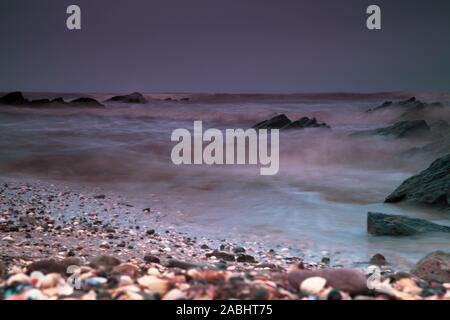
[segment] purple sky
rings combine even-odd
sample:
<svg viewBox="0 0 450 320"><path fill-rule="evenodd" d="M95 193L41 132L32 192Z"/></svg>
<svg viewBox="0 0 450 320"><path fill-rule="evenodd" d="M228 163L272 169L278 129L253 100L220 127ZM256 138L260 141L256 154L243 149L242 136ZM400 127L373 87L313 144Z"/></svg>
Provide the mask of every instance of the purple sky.
<svg viewBox="0 0 450 320"><path fill-rule="evenodd" d="M137 90L147 92L303 92L348 91L356 92L409 90L414 91L450 91L450 0L380 0L376 1L356 0L153 0L1 0L0 5L0 90L86 92L125 92ZM379 4L383 11L382 31L368 31L365 27L366 9L369 4ZM74 32L66 30L66 6L77 3L82 9L82 30Z"/></svg>

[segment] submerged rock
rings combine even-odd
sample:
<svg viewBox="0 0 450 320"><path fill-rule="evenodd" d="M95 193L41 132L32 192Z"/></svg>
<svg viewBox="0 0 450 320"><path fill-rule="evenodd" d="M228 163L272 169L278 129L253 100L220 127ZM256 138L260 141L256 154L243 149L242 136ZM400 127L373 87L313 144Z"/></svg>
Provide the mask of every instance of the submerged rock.
<svg viewBox="0 0 450 320"><path fill-rule="evenodd" d="M387 101L380 105L367 111L368 113L375 112L390 110L395 110L403 112L401 116L404 117L412 117L422 115L425 110L436 108L440 108L445 107L441 103L437 102L430 103L426 103L416 99L414 96L410 98L405 100L395 102Z"/></svg>
<svg viewBox="0 0 450 320"><path fill-rule="evenodd" d="M353 136L381 135L382 136L391 136L395 138L404 138L425 136L430 133L430 128L425 120L416 120L414 121L404 121L398 122L391 126L387 127L370 130L354 133Z"/></svg>
<svg viewBox="0 0 450 320"><path fill-rule="evenodd" d="M318 128L331 128L327 124L323 123L319 123L316 118L312 118L304 117L296 121L291 121L285 114L281 114L276 116L272 118L261 122L253 126L254 129L295 129Z"/></svg>
<svg viewBox="0 0 450 320"><path fill-rule="evenodd" d="M367 219L367 232L376 236L408 236L421 233L440 232L450 232L450 227L440 225L421 219L411 218L399 215L390 215L379 213L369 212Z"/></svg>
<svg viewBox="0 0 450 320"><path fill-rule="evenodd" d="M432 205L449 208L450 204L450 153L445 156L440 158L431 164L429 168L403 182L392 194L387 197L386 202L389 203L396 203L404 201L409 201L423 204Z"/></svg>
<svg viewBox="0 0 450 320"><path fill-rule="evenodd" d="M117 102L135 104L143 104L148 103L148 101L142 94L138 92L134 92L134 93L126 95L123 95L115 96L107 100L109 102Z"/></svg>
<svg viewBox="0 0 450 320"><path fill-rule="evenodd" d="M421 278L424 278L432 276L436 276L441 279L442 282L450 283L450 253L440 251L436 251L429 254L418 262L413 269L411 273Z"/></svg>
<svg viewBox="0 0 450 320"><path fill-rule="evenodd" d="M288 278L290 284L296 288L300 288L306 279L315 278L322 278L326 280L326 285L338 290L346 292L353 295L367 294L369 291L366 278L362 272L356 269L346 269L332 269L310 270L296 270L289 273Z"/></svg>

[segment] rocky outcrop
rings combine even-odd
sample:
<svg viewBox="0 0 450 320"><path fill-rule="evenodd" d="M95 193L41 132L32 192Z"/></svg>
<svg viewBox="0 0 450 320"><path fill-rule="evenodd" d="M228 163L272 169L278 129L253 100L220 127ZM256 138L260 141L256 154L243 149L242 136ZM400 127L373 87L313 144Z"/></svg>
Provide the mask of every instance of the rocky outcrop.
<svg viewBox="0 0 450 320"><path fill-rule="evenodd" d="M142 94L138 92L134 92L134 93L127 95L123 95L115 96L107 100L109 102L118 102L122 103L139 104L143 104L148 103L148 101Z"/></svg>
<svg viewBox="0 0 450 320"><path fill-rule="evenodd" d="M421 219L411 218L399 215L390 215L379 213L369 212L367 218L367 229L368 233L377 236L408 236L422 233L441 232L450 232L450 227L440 225Z"/></svg>
<svg viewBox="0 0 450 320"><path fill-rule="evenodd" d="M53 99L44 98L44 99L29 100L25 98L21 92L13 92L7 94L0 98L0 104L4 105L15 106L20 106L34 108L49 108L72 107L104 107L101 103L96 100L92 98L87 97L83 97L75 99L70 102L66 102L62 97L60 97Z"/></svg>
<svg viewBox="0 0 450 320"><path fill-rule="evenodd" d="M389 136L395 138L401 138L422 137L426 136L430 134L430 128L425 120L416 120L414 121L404 121L398 122L391 126L387 127L370 130L355 133L351 136L365 136L372 135Z"/></svg>
<svg viewBox="0 0 450 320"><path fill-rule="evenodd" d="M0 104L11 105L20 105L24 104L28 102L28 100L24 98L23 94L20 92L13 92L9 93L0 98Z"/></svg>
<svg viewBox="0 0 450 320"><path fill-rule="evenodd" d="M450 208L450 154L447 155L440 158L431 164L429 168L403 182L394 192L387 197L386 202L389 203L396 203L404 201L409 201L424 204L437 206L445 208Z"/></svg>
<svg viewBox="0 0 450 320"><path fill-rule="evenodd" d="M319 123L316 118L312 118L304 117L300 119L295 121L291 121L285 114L281 114L276 116L272 118L261 122L253 126L253 128L258 129L278 129L282 130L289 129L296 129L317 128L330 128L330 126L324 123Z"/></svg>
<svg viewBox="0 0 450 320"><path fill-rule="evenodd" d="M88 97L82 97L71 101L70 104L71 106L80 107L104 107L102 104L95 99Z"/></svg>
<svg viewBox="0 0 450 320"><path fill-rule="evenodd" d="M404 100L395 102L391 101L387 101L380 105L376 107L372 108L367 111L368 113L382 111L391 110L395 110L403 112L402 115L406 117L416 114L416 115L425 110L430 109L437 108L441 108L445 106L438 102L428 103L418 100L414 97Z"/></svg>
<svg viewBox="0 0 450 320"><path fill-rule="evenodd" d="M411 271L411 273L421 278L428 279L435 279L444 283L450 283L450 253L440 251L436 251L429 254L418 262L415 266Z"/></svg>

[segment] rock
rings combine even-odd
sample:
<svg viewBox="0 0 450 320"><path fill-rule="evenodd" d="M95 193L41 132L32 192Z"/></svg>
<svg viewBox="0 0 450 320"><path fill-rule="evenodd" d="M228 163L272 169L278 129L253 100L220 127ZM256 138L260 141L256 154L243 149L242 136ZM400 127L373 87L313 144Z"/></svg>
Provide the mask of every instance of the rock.
<svg viewBox="0 0 450 320"><path fill-rule="evenodd" d="M302 281L300 285L300 291L309 295L317 295L325 288L327 281L325 278L319 277L311 277Z"/></svg>
<svg viewBox="0 0 450 320"><path fill-rule="evenodd" d="M139 273L140 272L139 268L132 264L128 263L123 263L114 267L113 266L111 273L114 275L127 275L131 277L136 277Z"/></svg>
<svg viewBox="0 0 450 320"><path fill-rule="evenodd" d="M366 278L362 272L356 269L321 269L319 270L299 270L291 271L288 275L288 280L291 285L296 288L299 288L303 281L309 278L318 277L326 279L326 285L338 290L346 292L352 295L363 295L369 292Z"/></svg>
<svg viewBox="0 0 450 320"><path fill-rule="evenodd" d="M233 252L236 254L243 253L245 253L246 250L244 250L246 249L240 246L236 246L233 248Z"/></svg>
<svg viewBox="0 0 450 320"><path fill-rule="evenodd" d="M107 270L110 270L121 263L121 261L115 257L107 255L101 255L95 257L90 261L89 265L94 268L99 268Z"/></svg>
<svg viewBox="0 0 450 320"><path fill-rule="evenodd" d="M175 259L169 259L166 264L166 267L171 268L178 268L186 270L193 269L198 269L203 267L202 265L190 262L187 262Z"/></svg>
<svg viewBox="0 0 450 320"><path fill-rule="evenodd" d="M378 253L371 257L370 262L371 265L382 266L386 265L388 264L386 258L381 254Z"/></svg>
<svg viewBox="0 0 450 320"><path fill-rule="evenodd" d="M147 263L158 263L158 264L160 263L160 259L156 256L151 254L149 254L144 257L144 261Z"/></svg>
<svg viewBox="0 0 450 320"><path fill-rule="evenodd" d="M426 121L422 120L416 120L414 121L404 121L398 122L391 126L387 127L370 130L359 132L352 134L352 136L364 136L371 135L390 136L394 138L399 138L424 137L428 135L431 131Z"/></svg>
<svg viewBox="0 0 450 320"><path fill-rule="evenodd" d="M286 115L282 114L274 117L268 120L263 121L253 126L254 129L281 129L290 124L291 124L291 121Z"/></svg>
<svg viewBox="0 0 450 320"><path fill-rule="evenodd" d="M163 300L184 300L188 298L186 296L181 290L177 289L171 289L163 298Z"/></svg>
<svg viewBox="0 0 450 320"><path fill-rule="evenodd" d="M235 256L232 254L226 252L215 250L213 252L209 253L206 254L206 258L207 256L208 258L214 256L219 259L222 259L226 261L235 261Z"/></svg>
<svg viewBox="0 0 450 320"><path fill-rule="evenodd" d="M368 110L367 112L370 113L382 111L396 111L401 112L401 118L415 118L426 115L426 112L437 108L441 108L445 107L439 102L430 103L426 103L416 99L414 96L410 98L405 100L395 102L389 101L384 102L383 104L374 108Z"/></svg>
<svg viewBox="0 0 450 320"><path fill-rule="evenodd" d="M23 96L24 95L20 92L12 92L10 93L9 93L0 98L0 104L13 105L20 105L24 104L28 102Z"/></svg>
<svg viewBox="0 0 450 320"><path fill-rule="evenodd" d="M431 276L429 275L437 276L445 283L450 283L450 253L440 251L436 251L429 254L418 262L415 266L411 271L411 273L421 278L425 278Z"/></svg>
<svg viewBox="0 0 450 320"><path fill-rule="evenodd" d="M421 233L440 232L450 232L450 227L440 225L421 219L411 218L399 215L390 215L379 213L369 212L367 219L367 232L375 236L408 236Z"/></svg>
<svg viewBox="0 0 450 320"><path fill-rule="evenodd" d="M253 126L254 129L295 129L318 128L330 128L326 123L320 123L314 118L311 119L307 117L304 117L296 121L291 121L286 115L282 114L274 117L268 120L263 121Z"/></svg>
<svg viewBox="0 0 450 320"><path fill-rule="evenodd" d="M6 236L2 238L2 241L9 243L14 243L15 241L13 237L9 236Z"/></svg>
<svg viewBox="0 0 450 320"><path fill-rule="evenodd" d="M142 277L137 279L138 284L143 287L147 289L152 293L157 293L161 296L163 296L169 291L170 285L169 281L153 276L144 276Z"/></svg>
<svg viewBox="0 0 450 320"><path fill-rule="evenodd" d="M314 118L312 118L304 117L300 119L292 122L283 129L297 129L316 128L330 128L330 126L325 123L320 123Z"/></svg>
<svg viewBox="0 0 450 320"><path fill-rule="evenodd" d="M102 104L95 99L87 97L83 97L72 100L70 103L71 106L82 107L104 107Z"/></svg>
<svg viewBox="0 0 450 320"><path fill-rule="evenodd" d="M104 199L107 197L103 194L99 195L94 196L94 199Z"/></svg>
<svg viewBox="0 0 450 320"><path fill-rule="evenodd" d="M392 194L387 197L386 202L389 203L396 203L404 201L408 201L447 208L450 208L450 154L447 154L432 163L430 167L418 174L404 181Z"/></svg>
<svg viewBox="0 0 450 320"><path fill-rule="evenodd" d="M4 262L0 260L0 278L4 276L5 274L6 276L7 271L7 267L5 263Z"/></svg>
<svg viewBox="0 0 450 320"><path fill-rule="evenodd" d="M155 230L154 229L150 229L146 231L146 234L150 236L150 235L154 235L155 234Z"/></svg>
<svg viewBox="0 0 450 320"><path fill-rule="evenodd" d="M237 257L236 261L238 262L245 263L257 263L257 262L254 257L250 255L240 254Z"/></svg>
<svg viewBox="0 0 450 320"><path fill-rule="evenodd" d="M115 96L107 100L109 102L118 102L122 103L139 104L143 104L148 103L148 101L142 94L138 92L134 92L134 93L127 95L123 95Z"/></svg>
<svg viewBox="0 0 450 320"><path fill-rule="evenodd" d="M28 275L29 274L35 271L39 271L45 274L57 273L59 274L66 275L67 269L67 268L71 265L66 263L57 261L52 259L48 259L50 260L42 260L34 262L28 266L27 271Z"/></svg>

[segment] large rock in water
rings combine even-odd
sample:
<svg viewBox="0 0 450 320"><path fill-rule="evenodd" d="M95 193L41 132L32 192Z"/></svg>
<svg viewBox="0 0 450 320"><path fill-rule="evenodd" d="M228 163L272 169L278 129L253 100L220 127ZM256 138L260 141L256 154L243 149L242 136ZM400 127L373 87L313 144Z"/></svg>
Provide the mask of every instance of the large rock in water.
<svg viewBox="0 0 450 320"><path fill-rule="evenodd" d="M355 136L376 135L387 136L391 136L395 138L419 137L428 135L430 132L430 128L425 120L416 120L414 121L404 121L398 122L391 126L377 129L359 132L352 135Z"/></svg>
<svg viewBox="0 0 450 320"><path fill-rule="evenodd" d="M318 128L331 128L327 124L323 123L319 123L316 118L312 118L304 117L296 121L291 121L286 115L282 114L276 116L272 118L261 122L253 126L253 128L258 129L295 129Z"/></svg>
<svg viewBox="0 0 450 320"><path fill-rule="evenodd" d="M450 206L450 153L445 156L440 158L431 164L429 168L403 182L392 194L387 197L386 202L389 203L397 203L403 201L410 201L418 203L437 206L448 209Z"/></svg>
<svg viewBox="0 0 450 320"><path fill-rule="evenodd" d="M399 215L390 215L379 213L369 212L367 219L367 232L376 236L408 236L421 233L442 232L450 232L450 227L440 225L421 219L411 218Z"/></svg>
<svg viewBox="0 0 450 320"><path fill-rule="evenodd" d="M104 107L102 104L95 99L88 97L82 97L71 101L70 104L71 106L82 107Z"/></svg>
<svg viewBox="0 0 450 320"><path fill-rule="evenodd" d="M134 93L127 95L123 95L115 96L107 100L108 101L113 102L117 102L135 104L144 104L148 102L148 101L142 94L138 92L134 92Z"/></svg>
<svg viewBox="0 0 450 320"><path fill-rule="evenodd" d="M402 111L402 117L416 117L421 115L423 116L425 111L440 108L438 109L445 107L439 102L428 103L418 100L414 97L401 101L394 102L392 101L387 101L382 104L367 111L369 113L390 110Z"/></svg>
<svg viewBox="0 0 450 320"><path fill-rule="evenodd" d="M418 262L411 272L413 274L421 278L425 278L430 277L435 278L435 277L439 278L443 282L450 283L450 253L439 251L437 251L429 254Z"/></svg>
<svg viewBox="0 0 450 320"><path fill-rule="evenodd" d="M310 270L299 270L291 271L288 276L288 280L291 285L296 288L299 288L304 280L314 277L320 277L326 279L326 285L338 290L341 290L349 293L352 295L363 295L368 293L367 280L364 274L360 271L356 269L333 269Z"/></svg>
<svg viewBox="0 0 450 320"><path fill-rule="evenodd" d="M24 104L28 102L28 100L24 98L22 93L20 92L13 92L9 93L0 98L0 104L11 105L19 105Z"/></svg>

